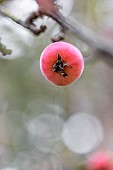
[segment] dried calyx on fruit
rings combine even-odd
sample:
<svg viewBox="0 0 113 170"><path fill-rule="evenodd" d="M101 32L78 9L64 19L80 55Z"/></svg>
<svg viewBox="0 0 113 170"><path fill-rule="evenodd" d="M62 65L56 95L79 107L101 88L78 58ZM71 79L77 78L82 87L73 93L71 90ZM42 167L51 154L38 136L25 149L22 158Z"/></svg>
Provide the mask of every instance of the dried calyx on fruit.
<svg viewBox="0 0 113 170"><path fill-rule="evenodd" d="M68 63L62 62L62 58L59 53L58 56L56 63L53 65L53 71L56 72L60 72L63 77L64 77L68 76L69 75L65 72L64 67L67 66L71 68L72 68Z"/></svg>

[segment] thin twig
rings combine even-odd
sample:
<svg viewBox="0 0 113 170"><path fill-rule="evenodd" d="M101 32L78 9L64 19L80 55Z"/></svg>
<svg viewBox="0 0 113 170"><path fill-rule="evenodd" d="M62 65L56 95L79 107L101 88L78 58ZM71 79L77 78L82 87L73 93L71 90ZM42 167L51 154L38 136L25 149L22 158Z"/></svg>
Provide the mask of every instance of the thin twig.
<svg viewBox="0 0 113 170"><path fill-rule="evenodd" d="M108 56L113 58L113 43L112 43L101 36L100 36L96 34L92 31L76 21L73 22L66 18L58 11L52 12L47 9L39 8L39 11L33 12L32 12L26 20L25 22L10 14L10 13L3 9L0 9L0 13L5 16L6 16L11 19L18 24L24 27L25 28L29 29L30 31L36 35L38 35L46 30L46 26L40 26L39 30L38 28L37 30L36 25L34 25L33 21L39 17L43 17L44 15L50 17L58 23L61 27L63 31L62 30L62 34L59 34L59 37L55 37L55 40L59 40L64 38L63 35L64 37L63 33L65 33L68 31L75 34L75 36L81 40L82 41L86 43L86 44L94 49L94 51L98 52L102 57L103 55L108 57ZM63 36L60 36L61 35Z"/></svg>
<svg viewBox="0 0 113 170"><path fill-rule="evenodd" d="M26 20L25 22L21 20L17 17L12 14L7 10L6 11L3 7L1 10L0 8L0 14L9 18L15 22L16 23L29 30L33 33L33 34L38 35L41 33L45 32L46 28L46 26L45 25L41 25L40 28L37 28L35 24L33 23L34 19L39 18L37 17L41 17L38 13L38 12L33 11Z"/></svg>

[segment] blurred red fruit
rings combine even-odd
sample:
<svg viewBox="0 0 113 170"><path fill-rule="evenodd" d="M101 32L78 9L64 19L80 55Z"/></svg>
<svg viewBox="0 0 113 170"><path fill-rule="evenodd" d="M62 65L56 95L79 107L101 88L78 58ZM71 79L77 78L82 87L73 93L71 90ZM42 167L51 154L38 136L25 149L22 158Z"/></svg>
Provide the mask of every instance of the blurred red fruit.
<svg viewBox="0 0 113 170"><path fill-rule="evenodd" d="M64 42L57 42L49 45L45 48L41 55L40 62L40 67L43 74L46 78L46 79L55 84L60 86L64 86L69 84L73 82L78 79L81 75L83 71L84 67L84 62L83 57L80 51L76 47L71 44Z"/></svg>
<svg viewBox="0 0 113 170"><path fill-rule="evenodd" d="M105 152L98 152L100 153L96 153L91 156L88 161L87 165L87 169L90 170L113 170L113 160L110 154L109 154Z"/></svg>

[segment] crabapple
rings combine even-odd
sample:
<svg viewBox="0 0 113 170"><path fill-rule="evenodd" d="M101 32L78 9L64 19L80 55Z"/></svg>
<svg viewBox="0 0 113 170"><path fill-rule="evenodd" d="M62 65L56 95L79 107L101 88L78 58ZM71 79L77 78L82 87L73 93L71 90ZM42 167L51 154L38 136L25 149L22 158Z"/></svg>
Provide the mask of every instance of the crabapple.
<svg viewBox="0 0 113 170"><path fill-rule="evenodd" d="M90 156L90 158L88 160L87 165L87 169L90 170L113 170L113 160L110 154L106 152L100 152L96 153Z"/></svg>
<svg viewBox="0 0 113 170"><path fill-rule="evenodd" d="M83 57L80 51L74 46L73 45L66 42L56 42L47 46L43 51L41 55L40 62L40 68L42 72L46 79L55 84L60 86L64 86L69 84L73 82L78 79L81 75L83 71L84 67L84 62Z"/></svg>

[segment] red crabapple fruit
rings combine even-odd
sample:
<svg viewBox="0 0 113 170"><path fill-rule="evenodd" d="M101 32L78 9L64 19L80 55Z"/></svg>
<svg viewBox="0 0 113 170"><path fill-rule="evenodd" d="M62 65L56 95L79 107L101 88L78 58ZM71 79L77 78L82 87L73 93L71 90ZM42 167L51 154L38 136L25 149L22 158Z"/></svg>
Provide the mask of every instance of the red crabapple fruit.
<svg viewBox="0 0 113 170"><path fill-rule="evenodd" d="M113 160L110 154L105 152L99 152L97 153L96 153L90 156L90 157L87 163L87 169L90 170L113 170Z"/></svg>
<svg viewBox="0 0 113 170"><path fill-rule="evenodd" d="M47 46L44 50L41 55L40 62L40 67L42 72L46 79L53 83L57 85L62 86L68 85L78 79L81 75L83 71L84 67L84 62L83 57L80 51L76 47L71 44L64 42L56 42Z"/></svg>

